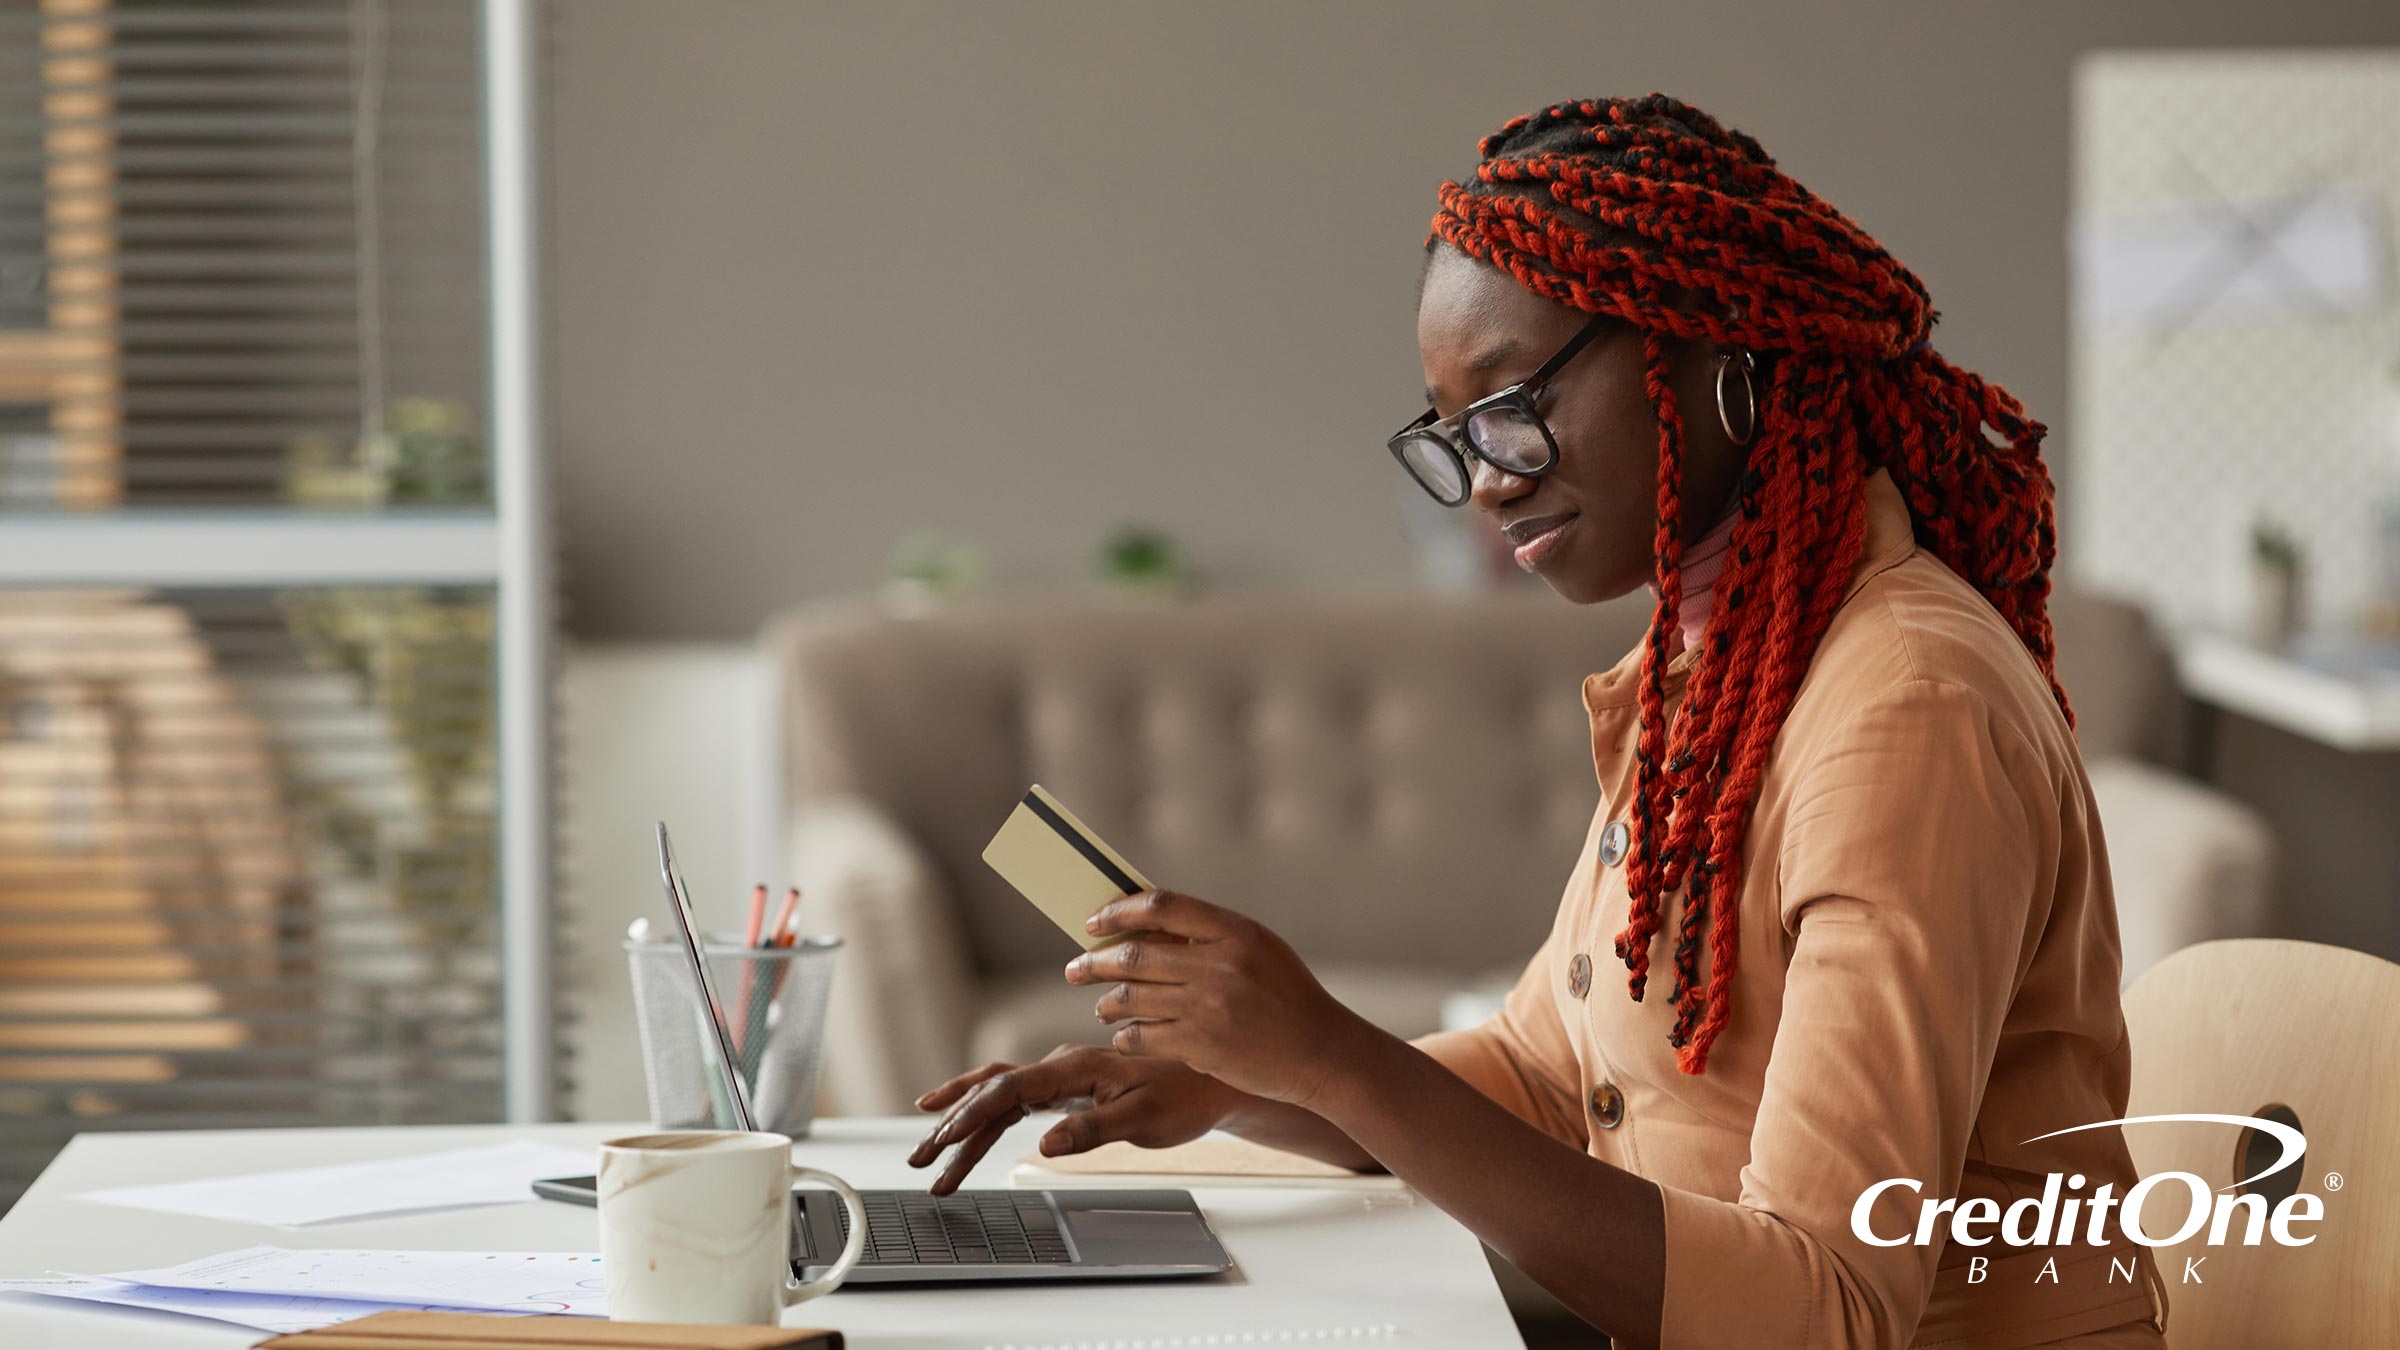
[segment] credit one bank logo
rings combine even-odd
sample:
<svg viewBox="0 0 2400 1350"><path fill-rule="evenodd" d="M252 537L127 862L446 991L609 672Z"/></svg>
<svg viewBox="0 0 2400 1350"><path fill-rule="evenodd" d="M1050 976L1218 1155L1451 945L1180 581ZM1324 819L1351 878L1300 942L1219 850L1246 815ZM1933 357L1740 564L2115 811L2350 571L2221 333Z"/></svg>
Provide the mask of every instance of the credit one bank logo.
<svg viewBox="0 0 2400 1350"><path fill-rule="evenodd" d="M2168 1170L2141 1179L2120 1198L2109 1183L2083 1195L2084 1175L2050 1173L2041 1195L2021 1198L2003 1209L1995 1199L1922 1200L1913 1233L1877 1232L1871 1224L1871 1209L1887 1192L1904 1191L1923 1196L1924 1184L1914 1178L1889 1178L1865 1189L1851 1211L1851 1227L1858 1240L1878 1247L1931 1246L1945 1239L1963 1246L2037 1247L2074 1241L2080 1228L2086 1244L2100 1245L2111 1226L2135 1244L2153 1248L2180 1244L2206 1231L2206 1244L2256 1247L2268 1240L2285 1247L2307 1246L2317 1235L2294 1230L2323 1219L2322 1197L2297 1190L2271 1205L2264 1195L2234 1191L2298 1163L2307 1147L2303 1132L2289 1124L2248 1116L2198 1113L2149 1115L2078 1125L2028 1139L2025 1143L2091 1130L2173 1122L2226 1124L2255 1130L2277 1141L2281 1154L2273 1164L2214 1193L2199 1175Z"/></svg>

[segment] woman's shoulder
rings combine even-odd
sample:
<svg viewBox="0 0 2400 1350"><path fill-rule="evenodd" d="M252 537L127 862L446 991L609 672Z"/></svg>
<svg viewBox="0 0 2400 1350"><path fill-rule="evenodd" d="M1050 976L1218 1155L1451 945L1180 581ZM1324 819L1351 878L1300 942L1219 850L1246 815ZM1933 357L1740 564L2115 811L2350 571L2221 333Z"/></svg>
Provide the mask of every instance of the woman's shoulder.
<svg viewBox="0 0 2400 1350"><path fill-rule="evenodd" d="M1975 912L2033 923L2057 886L2106 887L2105 858L2086 838L2098 825L2075 740L2039 666L2009 625L1983 597L1930 553L1920 550L1867 580L1838 610L1788 717L1761 789L1761 807L1780 828L1776 843L1779 921L1794 933L1802 913L1822 895L1865 897L1924 919Z"/></svg>
<svg viewBox="0 0 2400 1350"><path fill-rule="evenodd" d="M2009 624L1985 598L1930 551L1919 547L1899 562L1868 577L1843 602L1821 640L1785 724L1784 749L1805 753L1810 745L1859 728L1859 722L1972 717L1988 722L1996 739L2014 742L2056 771L2078 762L2071 731L2035 658Z"/></svg>

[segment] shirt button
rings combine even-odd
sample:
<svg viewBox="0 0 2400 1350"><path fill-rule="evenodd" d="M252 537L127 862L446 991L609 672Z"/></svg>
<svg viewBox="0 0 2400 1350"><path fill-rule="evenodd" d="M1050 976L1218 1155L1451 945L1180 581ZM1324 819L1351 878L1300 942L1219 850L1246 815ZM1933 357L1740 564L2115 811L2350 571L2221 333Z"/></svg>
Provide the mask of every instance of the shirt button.
<svg viewBox="0 0 2400 1350"><path fill-rule="evenodd" d="M1591 962L1588 954L1578 952L1571 960L1568 975L1568 990L1575 999L1586 998L1591 978Z"/></svg>
<svg viewBox="0 0 2400 1350"><path fill-rule="evenodd" d="M1593 1089L1591 1096L1591 1109L1596 1124L1603 1129L1614 1129L1622 1122L1624 1111L1624 1105L1621 1092L1613 1083L1604 1081Z"/></svg>
<svg viewBox="0 0 2400 1350"><path fill-rule="evenodd" d="M1629 829L1621 819L1610 822L1604 829L1600 840L1599 855L1604 866L1616 866L1624 859L1629 839Z"/></svg>

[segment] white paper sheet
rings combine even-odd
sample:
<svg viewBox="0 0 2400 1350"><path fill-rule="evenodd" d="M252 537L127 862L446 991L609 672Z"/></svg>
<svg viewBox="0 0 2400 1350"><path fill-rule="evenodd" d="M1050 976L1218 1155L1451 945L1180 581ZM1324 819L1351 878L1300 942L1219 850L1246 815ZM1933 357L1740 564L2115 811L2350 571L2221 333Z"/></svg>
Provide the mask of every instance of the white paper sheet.
<svg viewBox="0 0 2400 1350"><path fill-rule="evenodd" d="M112 1305L174 1312L276 1333L308 1331L395 1309L426 1311L490 1311L421 1304L408 1305L306 1296L172 1288L77 1276L0 1279L0 1293L36 1294Z"/></svg>
<svg viewBox="0 0 2400 1350"><path fill-rule="evenodd" d="M416 1211L534 1200L529 1184L536 1179L594 1173L595 1152L516 1139L506 1143L399 1158L88 1192L76 1198L229 1221L296 1226Z"/></svg>
<svg viewBox="0 0 2400 1350"><path fill-rule="evenodd" d="M530 1313L606 1316L601 1257L595 1253L499 1253L349 1249L297 1250L260 1246L200 1259L169 1268L114 1273L100 1278L174 1288L369 1300L389 1304Z"/></svg>
<svg viewBox="0 0 2400 1350"><path fill-rule="evenodd" d="M2075 297L2084 318L2101 323L2157 324L2179 320L2198 308L2223 319L2285 316L2320 317L2354 311L2373 304L2381 293L2384 246L2376 203L2360 193L2332 188L2302 199L2235 205L2212 204L2078 221L2072 240Z"/></svg>

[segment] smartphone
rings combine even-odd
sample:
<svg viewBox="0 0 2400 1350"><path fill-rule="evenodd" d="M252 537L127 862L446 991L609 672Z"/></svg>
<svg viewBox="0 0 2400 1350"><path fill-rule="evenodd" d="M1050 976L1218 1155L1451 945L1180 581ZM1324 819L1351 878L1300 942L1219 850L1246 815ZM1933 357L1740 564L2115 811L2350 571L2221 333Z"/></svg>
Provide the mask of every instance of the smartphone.
<svg viewBox="0 0 2400 1350"><path fill-rule="evenodd" d="M530 1185L534 1193L542 1198L597 1208L596 1176L581 1176L534 1180Z"/></svg>

